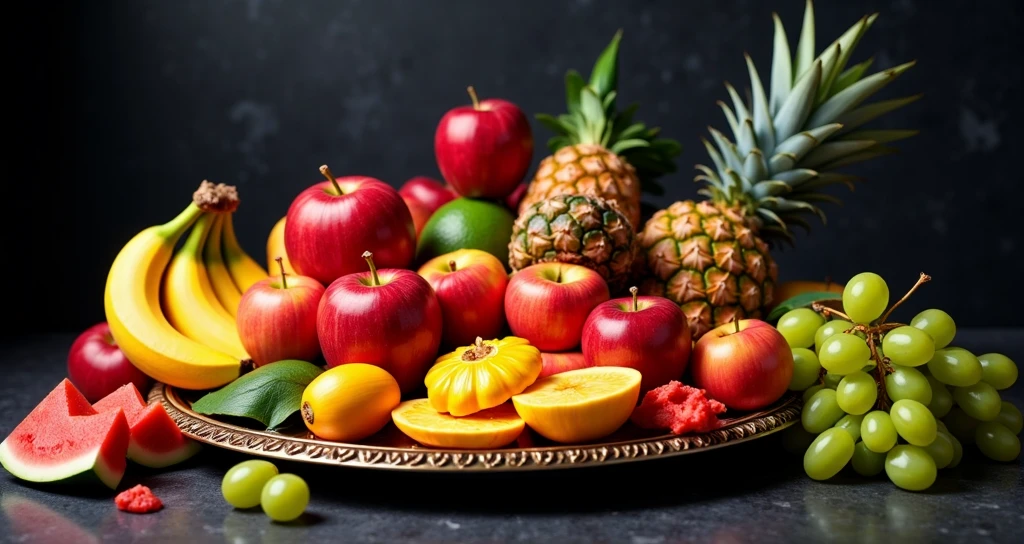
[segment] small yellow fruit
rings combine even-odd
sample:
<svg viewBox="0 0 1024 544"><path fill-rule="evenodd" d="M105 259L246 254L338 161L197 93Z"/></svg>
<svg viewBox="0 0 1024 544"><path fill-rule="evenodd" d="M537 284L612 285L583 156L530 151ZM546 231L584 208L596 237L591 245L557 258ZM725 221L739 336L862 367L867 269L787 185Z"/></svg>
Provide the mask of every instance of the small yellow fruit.
<svg viewBox="0 0 1024 544"><path fill-rule="evenodd" d="M537 381L522 393L512 397L516 411L529 426L539 434L553 441L563 443L578 443L602 438L616 431L630 418L639 398L641 373L635 369L622 367L591 367L552 375Z"/></svg>
<svg viewBox="0 0 1024 544"><path fill-rule="evenodd" d="M515 441L525 428L525 423L517 414L515 409L509 402L468 416L457 417L437 412L431 405L429 399L416 399L401 403L391 414L396 427L412 439L423 445L442 448L465 449L493 449L503 447Z"/></svg>
<svg viewBox="0 0 1024 544"><path fill-rule="evenodd" d="M286 252L284 241L284 234L286 223L286 217L282 217L275 225L272 229L268 237L266 250L267 254L268 270L274 271L278 270L275 260L278 257L282 257L282 263L285 273L292 275L298 275L291 265Z"/></svg>
<svg viewBox="0 0 1024 544"><path fill-rule="evenodd" d="M398 384L393 376L378 366L360 363L352 363L338 366L326 371L311 381L303 392L300 412L307 428L317 437L327 440L345 442L355 442L378 432L389 422L391 411L400 403L401 392Z"/></svg>
<svg viewBox="0 0 1024 544"><path fill-rule="evenodd" d="M474 345L459 348L452 352L439 358L424 378L429 400L435 411L461 417L503 404L535 382L542 368L541 352L526 340L518 337L507 337L501 340L484 341L478 337Z"/></svg>

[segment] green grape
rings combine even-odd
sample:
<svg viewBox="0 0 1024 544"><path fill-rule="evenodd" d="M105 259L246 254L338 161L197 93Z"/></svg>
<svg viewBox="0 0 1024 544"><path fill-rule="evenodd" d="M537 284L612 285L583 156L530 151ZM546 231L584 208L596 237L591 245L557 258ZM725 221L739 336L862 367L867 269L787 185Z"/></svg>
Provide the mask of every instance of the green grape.
<svg viewBox="0 0 1024 544"><path fill-rule="evenodd" d="M953 459L954 453L953 439L947 434L943 432L938 432L934 441L924 448L935 462L937 469L942 469L947 467Z"/></svg>
<svg viewBox="0 0 1024 544"><path fill-rule="evenodd" d="M260 497L264 484L278 473L277 467L269 461L261 460L248 460L240 463L228 470L222 481L222 494L225 500L234 507L243 509L255 507L260 504Z"/></svg>
<svg viewBox="0 0 1024 544"><path fill-rule="evenodd" d="M961 443L955 436L949 435L952 441L954 449L954 454L951 461L946 468L949 469L955 468L959 464L962 459L963 455L963 448Z"/></svg>
<svg viewBox="0 0 1024 544"><path fill-rule="evenodd" d="M896 445L897 439L897 432L895 427L889 414L880 410L875 410L865 415L862 421L861 430L861 436L862 440L869 449L877 453L886 453Z"/></svg>
<svg viewBox="0 0 1024 544"><path fill-rule="evenodd" d="M802 395L802 400L805 405L812 396L825 387L823 384L817 384L813 385L804 391Z"/></svg>
<svg viewBox="0 0 1024 544"><path fill-rule="evenodd" d="M862 323L869 323L879 318L888 306L889 292L886 282L878 275L867 271L856 275L846 284L842 296L843 308L848 316L855 322Z"/></svg>
<svg viewBox="0 0 1024 544"><path fill-rule="evenodd" d="M820 374L821 368L820 364L816 355L813 351L805 348L792 348L793 360L793 372L789 387L790 391L803 391L817 383Z"/></svg>
<svg viewBox="0 0 1024 544"><path fill-rule="evenodd" d="M861 441L856 443L851 462L852 467L856 473L866 477L872 477L878 475L884 470L886 455L882 453L875 452L868 448L865 443Z"/></svg>
<svg viewBox="0 0 1024 544"><path fill-rule="evenodd" d="M895 401L905 399L912 399L926 405L930 403L933 393L927 378L916 369L909 367L894 366L893 372L885 377L886 391L891 400Z"/></svg>
<svg viewBox="0 0 1024 544"><path fill-rule="evenodd" d="M861 428L863 417L863 415L858 415L848 414L841 418L834 426L834 428L840 428L845 430L850 434L854 441L860 440Z"/></svg>
<svg viewBox="0 0 1024 544"><path fill-rule="evenodd" d="M296 519L306 510L310 497L310 489L304 480L295 474L280 474L270 479L265 485L262 490L260 503L265 514L275 521L286 522Z"/></svg>
<svg viewBox="0 0 1024 544"><path fill-rule="evenodd" d="M921 491L930 487L935 481L937 474L937 468L934 460L923 448L911 445L897 445L886 454L885 470L889 478L896 486L909 491Z"/></svg>
<svg viewBox="0 0 1024 544"><path fill-rule="evenodd" d="M836 397L839 407L847 414L862 415L868 412L875 404L877 400L877 384L871 376L861 371L858 371L847 375L840 382L836 390Z"/></svg>
<svg viewBox="0 0 1024 544"><path fill-rule="evenodd" d="M827 371L843 375L858 371L867 364L871 357L871 353L865 340L851 334L836 334L825 341L818 355L820 363Z"/></svg>
<svg viewBox="0 0 1024 544"><path fill-rule="evenodd" d="M801 421L805 429L809 432L816 434L820 433L833 426L845 414L836 401L836 391L829 389L821 389L811 397L808 402L804 404L801 416Z"/></svg>
<svg viewBox="0 0 1024 544"><path fill-rule="evenodd" d="M813 346L817 330L825 323L825 319L816 312L808 308L798 308L789 311L780 318L776 327L786 340L789 345L794 348L807 348Z"/></svg>
<svg viewBox="0 0 1024 544"><path fill-rule="evenodd" d="M826 480L834 476L851 460L855 448L853 439L848 432L837 428L830 428L821 433L811 444L804 455L804 468L807 475L815 480Z"/></svg>
<svg viewBox="0 0 1024 544"><path fill-rule="evenodd" d="M907 442L912 445L924 447L934 441L937 429L934 417L924 404L914 400L905 399L894 402L890 409L890 416L897 433Z"/></svg>
<svg viewBox="0 0 1024 544"><path fill-rule="evenodd" d="M991 421L997 417L1001 409L1001 397L994 387L984 382L980 382L971 386L955 388L952 394L954 400L961 409L974 419L981 421Z"/></svg>
<svg viewBox="0 0 1024 544"><path fill-rule="evenodd" d="M975 440L978 447L985 456L1000 462L1008 462L1017 459L1021 451L1021 444L1019 438L1009 429L999 423L989 421L980 423L976 429Z"/></svg>
<svg viewBox="0 0 1024 544"><path fill-rule="evenodd" d="M853 327L853 324L848 321L842 320L833 320L827 322L819 327L815 334L815 351L820 352L821 347L827 339L837 334L839 334Z"/></svg>
<svg viewBox="0 0 1024 544"><path fill-rule="evenodd" d="M994 421L1003 425L1012 431L1015 435L1020 434L1024 425L1024 419L1020 410L1015 407L1012 403L1002 400L1000 412Z"/></svg>
<svg viewBox="0 0 1024 544"><path fill-rule="evenodd" d="M1013 361L1004 355L996 353L988 353L977 357L982 367L982 381L990 384L998 390L1004 390L1009 388L1016 382L1018 375L1018 371L1017 367Z"/></svg>
<svg viewBox="0 0 1024 544"><path fill-rule="evenodd" d="M869 360L868 364L867 364L860 369L861 371L866 373L870 373L876 369L877 365L873 360Z"/></svg>
<svg viewBox="0 0 1024 544"><path fill-rule="evenodd" d="M940 419L936 419L937 432L938 431L947 432L945 433L949 434L949 432L944 422Z"/></svg>
<svg viewBox="0 0 1024 544"><path fill-rule="evenodd" d="M781 432L783 448L788 452L792 454L803 454L817 435L808 432L800 425L792 425Z"/></svg>
<svg viewBox="0 0 1024 544"><path fill-rule="evenodd" d="M944 348L950 344L955 336L956 328L954 321L946 312L936 309L929 309L921 312L914 317L910 322L910 326L917 328L925 332L933 339L934 349L940 349Z"/></svg>
<svg viewBox="0 0 1024 544"><path fill-rule="evenodd" d="M982 365L973 354L962 348L952 347L938 350L928 364L930 374L941 382L951 386L962 387L976 384L982 379Z"/></svg>
<svg viewBox="0 0 1024 544"><path fill-rule="evenodd" d="M920 329L908 326L903 326L892 330L885 334L882 341L882 348L885 354L893 363L904 366L913 367L924 365L933 357L935 349L933 339Z"/></svg>
<svg viewBox="0 0 1024 544"><path fill-rule="evenodd" d="M843 375L831 373L826 373L823 382L825 387L833 390L837 389L839 384L843 378Z"/></svg>
<svg viewBox="0 0 1024 544"><path fill-rule="evenodd" d="M931 400L928 404L928 408L937 419L945 416L953 406L953 399L951 394L946 386L930 375L925 379L927 379L932 393Z"/></svg>
<svg viewBox="0 0 1024 544"><path fill-rule="evenodd" d="M970 416L959 407L954 406L944 418L944 422L951 434L963 443L970 444L974 442L975 431L979 423L978 421Z"/></svg>

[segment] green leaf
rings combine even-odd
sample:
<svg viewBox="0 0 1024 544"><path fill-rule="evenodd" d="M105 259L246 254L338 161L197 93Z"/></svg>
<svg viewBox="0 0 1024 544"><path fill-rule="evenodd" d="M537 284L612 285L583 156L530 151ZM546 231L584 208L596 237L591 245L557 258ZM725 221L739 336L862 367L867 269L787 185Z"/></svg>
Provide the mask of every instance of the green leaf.
<svg viewBox="0 0 1024 544"><path fill-rule="evenodd" d="M827 96L832 96L847 88L860 79L873 62L874 58L869 59L853 66L842 72L834 81L832 87Z"/></svg>
<svg viewBox="0 0 1024 544"><path fill-rule="evenodd" d="M770 89L771 95L769 105L772 116L776 114L787 97L794 81L792 70L791 55L787 37L781 20L778 15L773 13L775 29Z"/></svg>
<svg viewBox="0 0 1024 544"><path fill-rule="evenodd" d="M758 148L770 150L776 146L775 133L769 109L768 102L761 80L752 60L749 55L745 55L751 86L753 113L753 126Z"/></svg>
<svg viewBox="0 0 1024 544"><path fill-rule="evenodd" d="M297 360L284 360L259 367L218 390L207 394L192 405L192 409L199 414L243 417L253 419L272 429L280 425L292 414L299 410L303 391L310 382L323 372L321 368L308 362Z"/></svg>
<svg viewBox="0 0 1024 544"><path fill-rule="evenodd" d="M810 307L813 303L826 300L842 300L842 293L832 292L806 292L794 296L782 302L774 308L767 316L766 321L774 325L784 314L794 309Z"/></svg>
<svg viewBox="0 0 1024 544"><path fill-rule="evenodd" d="M918 130L883 129L885 130L859 130L847 133L837 138L838 141L859 140L870 140L880 144L889 143L912 137L918 134Z"/></svg>
<svg viewBox="0 0 1024 544"><path fill-rule="evenodd" d="M627 150L640 147L649 147L651 143L646 140L640 139L627 139L618 141L611 147L610 151L616 154L620 155Z"/></svg>
<svg viewBox="0 0 1024 544"><path fill-rule="evenodd" d="M562 135L567 135L571 132L571 128L564 125L559 119L547 114L536 114L535 117L539 122L557 134Z"/></svg>
<svg viewBox="0 0 1024 544"><path fill-rule="evenodd" d="M809 126L818 126L836 121L841 116L856 107L866 99L886 86L916 64L915 60L887 70L879 72L857 82L829 99L824 103L812 114L807 122Z"/></svg>
<svg viewBox="0 0 1024 544"><path fill-rule="evenodd" d="M581 112L586 128L586 136L581 138L581 143L600 143L600 138L604 130L606 121L600 99L591 88L585 88L581 94Z"/></svg>
<svg viewBox="0 0 1024 544"><path fill-rule="evenodd" d="M603 97L613 90L617 88L618 53L619 45L623 31L619 29L614 36L611 42L601 54L595 64L590 77L590 85L599 97Z"/></svg>
<svg viewBox="0 0 1024 544"><path fill-rule="evenodd" d="M913 102L921 98L923 94L918 94L913 96L897 99L893 99L877 102L863 106L848 112L839 117L836 122L841 124L843 127L838 134L846 134L880 116L900 108Z"/></svg>
<svg viewBox="0 0 1024 544"><path fill-rule="evenodd" d="M812 0L806 0L806 4L801 32L798 42L795 60L795 69L793 75L794 79L798 80L806 71L810 69L815 57L815 18L813 4Z"/></svg>
<svg viewBox="0 0 1024 544"><path fill-rule="evenodd" d="M805 155L801 162L801 166L813 169L826 169L821 167L836 160L844 158L871 148L877 145L876 142L869 140L853 140L849 141L840 141L828 142L818 146Z"/></svg>
<svg viewBox="0 0 1024 544"><path fill-rule="evenodd" d="M797 82L780 108L775 119L776 140L783 142L802 129L812 109L821 75L821 63L816 61L809 71Z"/></svg>
<svg viewBox="0 0 1024 544"><path fill-rule="evenodd" d="M565 76L566 98L569 113L579 112L580 106L580 94L582 90L586 85L586 82L578 72L574 70L569 70Z"/></svg>

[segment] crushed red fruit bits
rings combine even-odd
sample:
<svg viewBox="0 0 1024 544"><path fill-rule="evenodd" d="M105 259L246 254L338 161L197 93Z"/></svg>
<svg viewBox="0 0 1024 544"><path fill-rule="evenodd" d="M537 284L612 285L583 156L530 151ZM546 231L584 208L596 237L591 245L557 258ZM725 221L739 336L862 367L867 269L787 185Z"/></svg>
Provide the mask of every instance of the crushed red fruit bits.
<svg viewBox="0 0 1024 544"><path fill-rule="evenodd" d="M161 500L152 493L151 489L140 484L133 487L122 492L116 496L115 501L117 508L123 511L134 513L146 513L155 512L162 509L163 505Z"/></svg>
<svg viewBox="0 0 1024 544"><path fill-rule="evenodd" d="M721 425L717 415L726 412L726 407L720 402L706 397L705 390L684 385L678 381L673 381L647 392L641 403L634 411L631 417L632 422L641 428L652 429L667 429L678 435L690 432L706 432L717 428Z"/></svg>

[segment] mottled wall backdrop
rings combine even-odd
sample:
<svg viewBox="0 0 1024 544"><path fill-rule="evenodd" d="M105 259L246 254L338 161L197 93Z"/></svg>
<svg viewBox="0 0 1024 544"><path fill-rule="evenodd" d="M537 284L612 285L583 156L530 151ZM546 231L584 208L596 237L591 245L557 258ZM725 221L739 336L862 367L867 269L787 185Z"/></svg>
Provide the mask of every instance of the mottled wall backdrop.
<svg viewBox="0 0 1024 544"><path fill-rule="evenodd" d="M471 83L484 97L504 97L530 113L563 111L562 76L569 67L586 71L617 29L625 29L621 55L620 99L643 103L638 116L685 144L679 171L666 180L669 194L654 205L697 196L692 165L708 160L699 140L709 125L728 128L714 101L725 98L724 79L746 86L743 51L750 52L765 78L769 74L773 9L781 15L795 41L803 10L803 0L525 1L434 0L296 1L82 1L69 8L37 6L14 20L34 36L7 44L19 100L8 103L9 131L20 142L7 151L6 267L11 275L9 305L22 329L78 329L103 318L102 293L107 267L122 244L140 229L173 217L202 178L238 184L243 201L236 220L244 246L262 261L265 236L299 190L320 179L316 167L327 162L339 174L368 174L398 185L411 176L437 173L432 147L434 126L447 108L468 102L464 88ZM936 277L914 303L945 307L963 325L1021 325L1022 205L1021 144L1021 4L1018 0L958 1L948 0L818 1L819 50L865 14L877 11L881 15L858 49L855 61L874 56L879 69L917 58L918 64L882 94L887 98L924 92L924 99L885 120L881 127L921 129L921 135L899 144L903 152L853 169L868 180L853 193L837 191L845 206L826 205L830 223L798 238L798 247L778 254L783 279L845 278L864 269L881 272L898 292L911 284L922 269ZM538 144L549 135L533 123Z"/></svg>

